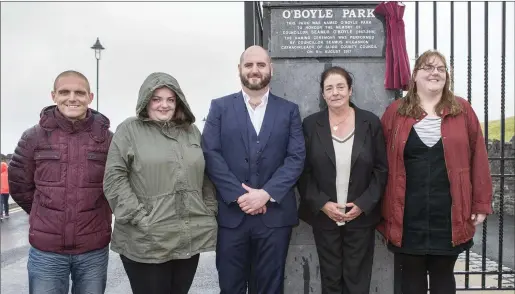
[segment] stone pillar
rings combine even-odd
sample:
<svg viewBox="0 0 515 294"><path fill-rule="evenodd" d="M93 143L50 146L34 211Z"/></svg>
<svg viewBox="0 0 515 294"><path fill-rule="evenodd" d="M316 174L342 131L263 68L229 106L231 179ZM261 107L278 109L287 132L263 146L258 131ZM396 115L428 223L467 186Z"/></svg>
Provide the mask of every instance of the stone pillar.
<svg viewBox="0 0 515 294"><path fill-rule="evenodd" d="M386 31L383 20L377 18L372 12L378 3L366 2L316 2L264 2L264 47L269 49L273 65L273 76L270 90L275 94L295 102L299 105L302 118L326 107L320 91L320 76L325 68L335 65L342 66L352 73L354 81L352 101L359 107L371 111L380 117L388 105L393 101L395 92L384 89ZM293 231L287 262L285 278L285 293L321 293L320 285L319 263L311 227L302 221ZM393 256L381 242L380 235L376 232L376 242L372 280L370 293L394 293Z"/></svg>

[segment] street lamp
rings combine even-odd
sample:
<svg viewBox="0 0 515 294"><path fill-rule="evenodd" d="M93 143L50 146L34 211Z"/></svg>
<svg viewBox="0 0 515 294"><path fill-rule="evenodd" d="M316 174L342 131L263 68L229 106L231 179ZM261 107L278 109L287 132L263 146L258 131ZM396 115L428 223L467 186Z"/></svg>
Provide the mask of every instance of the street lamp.
<svg viewBox="0 0 515 294"><path fill-rule="evenodd" d="M95 53L95 57L97 61L97 66L96 85L97 88L96 95L97 100L96 98L97 105L96 109L98 112L99 108L99 61L101 58L101 51L105 49L101 44L98 37L95 43L91 48L92 49L94 49Z"/></svg>

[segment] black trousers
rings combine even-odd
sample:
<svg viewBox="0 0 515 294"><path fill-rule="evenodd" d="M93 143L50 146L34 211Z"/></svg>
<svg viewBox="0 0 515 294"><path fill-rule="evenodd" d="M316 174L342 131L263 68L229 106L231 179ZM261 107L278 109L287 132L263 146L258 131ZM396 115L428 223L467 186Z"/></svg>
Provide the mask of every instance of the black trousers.
<svg viewBox="0 0 515 294"><path fill-rule="evenodd" d="M159 264L154 264L140 263L129 259L121 254L121 259L129 280L133 294L187 294L192 284L195 275L199 260L199 253L188 259L173 260Z"/></svg>
<svg viewBox="0 0 515 294"><path fill-rule="evenodd" d="M316 245L319 258L322 289L322 294L369 294L375 242L375 229L372 227L368 228L350 229L345 225L333 230L323 230L315 228L313 230Z"/></svg>
<svg viewBox="0 0 515 294"><path fill-rule="evenodd" d="M430 294L456 294L456 284L454 274L454 267L459 255L413 255L397 253L401 268L402 283L402 294L426 294L428 291L428 281L427 277L429 272L429 282Z"/></svg>
<svg viewBox="0 0 515 294"><path fill-rule="evenodd" d="M9 207L8 200L10 195L8 194L1 194L1 210L2 214L6 215L7 217L9 214Z"/></svg>

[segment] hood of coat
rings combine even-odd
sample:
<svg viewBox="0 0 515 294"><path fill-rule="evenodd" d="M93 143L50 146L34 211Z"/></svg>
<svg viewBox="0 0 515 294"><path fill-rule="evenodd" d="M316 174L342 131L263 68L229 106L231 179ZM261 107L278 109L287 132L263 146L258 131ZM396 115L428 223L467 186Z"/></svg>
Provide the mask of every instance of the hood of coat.
<svg viewBox="0 0 515 294"><path fill-rule="evenodd" d="M107 137L110 126L110 121L104 114L92 109L88 109L86 116L83 120L73 122L67 119L58 109L59 108L55 105L44 107L40 113L40 119L39 124L45 131L51 131L58 128L68 133L75 133L85 131L91 131L92 138L98 142L103 142Z"/></svg>
<svg viewBox="0 0 515 294"><path fill-rule="evenodd" d="M160 72L156 72L149 75L145 80L140 88L139 95L136 107L136 114L139 119L145 120L149 120L147 112L147 106L153 93L155 90L163 87L167 87L175 93L178 99L184 108L185 115L189 117L191 123L195 123L195 117L192 112L183 92L177 80L172 76L168 74Z"/></svg>

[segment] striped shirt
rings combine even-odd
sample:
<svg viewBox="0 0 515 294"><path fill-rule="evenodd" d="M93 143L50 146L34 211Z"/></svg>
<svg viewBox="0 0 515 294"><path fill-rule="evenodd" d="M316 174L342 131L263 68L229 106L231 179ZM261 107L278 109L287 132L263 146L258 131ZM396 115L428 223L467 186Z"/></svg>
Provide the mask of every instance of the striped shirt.
<svg viewBox="0 0 515 294"><path fill-rule="evenodd" d="M425 117L414 125L415 130L421 140L426 146L431 147L435 145L440 139L441 135L441 117Z"/></svg>

